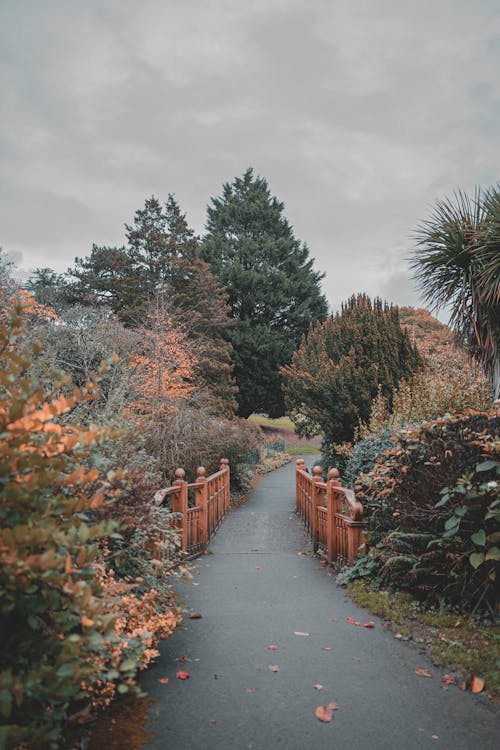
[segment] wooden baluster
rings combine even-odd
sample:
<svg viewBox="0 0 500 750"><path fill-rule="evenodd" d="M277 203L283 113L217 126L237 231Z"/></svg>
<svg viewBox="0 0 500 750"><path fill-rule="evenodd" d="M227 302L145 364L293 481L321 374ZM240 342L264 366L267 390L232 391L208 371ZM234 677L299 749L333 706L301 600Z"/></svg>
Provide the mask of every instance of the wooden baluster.
<svg viewBox="0 0 500 750"><path fill-rule="evenodd" d="M300 471L305 469L305 463L303 459L297 459L296 462L296 509L299 515L302 516L302 488L303 478Z"/></svg>
<svg viewBox="0 0 500 750"><path fill-rule="evenodd" d="M199 529L201 550L205 550L207 546L208 534L208 517L207 513L208 493L206 471L204 467L199 467L197 470L197 477L196 481L200 486L196 488L196 504L200 509L200 516Z"/></svg>
<svg viewBox="0 0 500 750"><path fill-rule="evenodd" d="M310 528L313 547L313 551L316 551L318 546L319 536L317 505L323 504L323 488L317 485L322 482L322 470L320 466L317 465L313 467L313 474L311 486L311 498L310 509L311 517Z"/></svg>
<svg viewBox="0 0 500 750"><path fill-rule="evenodd" d="M224 488L224 515L228 512L230 508L230 470L229 459L223 458L220 463L220 468L225 472L223 476Z"/></svg>
<svg viewBox="0 0 500 750"><path fill-rule="evenodd" d="M339 552L339 542L337 532L337 522L336 515L338 504L338 498L334 488L338 486L339 471L335 468L331 468L328 473L327 492L327 556L330 563L337 559Z"/></svg>
<svg viewBox="0 0 500 750"><path fill-rule="evenodd" d="M173 495L172 504L172 510L173 512L182 514L180 525L181 550L185 551L188 549L189 539L188 521L187 517L188 499L187 483L184 478L185 476L185 472L182 468L178 468L175 473L176 478L172 485L178 486L179 490Z"/></svg>

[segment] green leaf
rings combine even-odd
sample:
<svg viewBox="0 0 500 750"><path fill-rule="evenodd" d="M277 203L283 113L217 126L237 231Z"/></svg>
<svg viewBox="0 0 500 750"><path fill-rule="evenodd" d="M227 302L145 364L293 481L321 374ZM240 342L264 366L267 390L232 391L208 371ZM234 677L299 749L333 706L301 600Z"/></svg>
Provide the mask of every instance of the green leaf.
<svg viewBox="0 0 500 750"><path fill-rule="evenodd" d="M482 472L490 470L494 468L498 465L498 462L497 462L493 460L488 460L476 465L476 472Z"/></svg>
<svg viewBox="0 0 500 750"><path fill-rule="evenodd" d="M486 553L485 559L488 560L500 560L500 549L497 547L491 547Z"/></svg>
<svg viewBox="0 0 500 750"><path fill-rule="evenodd" d="M444 506L448 501L450 496L447 492L442 498L442 499L438 501L435 505L436 508Z"/></svg>
<svg viewBox="0 0 500 750"><path fill-rule="evenodd" d="M474 569L476 569L485 561L485 557L484 553L480 552L482 553L475 552L470 555L469 558L470 563Z"/></svg>
<svg viewBox="0 0 500 750"><path fill-rule="evenodd" d="M486 543L486 534L485 532L482 528L481 530L475 533L471 536L471 541L475 544L479 546L484 546Z"/></svg>
<svg viewBox="0 0 500 750"><path fill-rule="evenodd" d="M445 522L445 529L448 530L454 529L458 528L461 519L454 515Z"/></svg>
<svg viewBox="0 0 500 750"><path fill-rule="evenodd" d="M131 659L126 659L126 660L122 662L119 666L120 671L129 671L137 668L137 664L135 660Z"/></svg>
<svg viewBox="0 0 500 750"><path fill-rule="evenodd" d="M56 676L61 677L73 677L74 675L75 670L74 669L74 665L70 664L64 664L56 671Z"/></svg>
<svg viewBox="0 0 500 750"><path fill-rule="evenodd" d="M118 693L123 694L127 693L129 690L129 686L125 684L120 684L117 689Z"/></svg>

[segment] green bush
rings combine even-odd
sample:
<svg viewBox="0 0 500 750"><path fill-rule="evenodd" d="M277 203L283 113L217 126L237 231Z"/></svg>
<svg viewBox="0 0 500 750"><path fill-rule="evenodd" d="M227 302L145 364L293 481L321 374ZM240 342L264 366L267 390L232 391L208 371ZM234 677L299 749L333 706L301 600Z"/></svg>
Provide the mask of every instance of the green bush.
<svg viewBox="0 0 500 750"><path fill-rule="evenodd" d="M500 419L496 411L491 411L441 419L413 429L403 430L394 435L392 448L382 452L371 471L357 479L356 490L365 507L371 556L377 561L378 575L384 583L410 591L416 596L431 603L447 603L471 609L481 606L495 610L498 593L499 521L500 515L498 495Z"/></svg>
<svg viewBox="0 0 500 750"><path fill-rule="evenodd" d="M371 435L359 441L354 445L351 456L347 462L341 476L345 486L353 486L357 478L363 473L369 472L373 467L375 461L382 451L392 447L391 432L387 430L379 434Z"/></svg>

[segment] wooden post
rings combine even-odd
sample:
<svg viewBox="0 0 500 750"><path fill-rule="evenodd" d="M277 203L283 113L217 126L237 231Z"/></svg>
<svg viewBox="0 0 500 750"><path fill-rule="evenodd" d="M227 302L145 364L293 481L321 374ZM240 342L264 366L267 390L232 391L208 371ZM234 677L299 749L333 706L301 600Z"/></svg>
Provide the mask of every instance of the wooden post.
<svg viewBox="0 0 500 750"><path fill-rule="evenodd" d="M337 558L338 550L336 531L336 519L335 514L338 509L338 499L335 493L335 487L338 486L339 471L335 468L331 468L328 473L327 492L327 559L330 564Z"/></svg>
<svg viewBox="0 0 500 750"><path fill-rule="evenodd" d="M365 521L359 521L347 520L346 522L348 529L348 564L349 566L353 565L359 553L364 541L364 533Z"/></svg>
<svg viewBox="0 0 500 750"><path fill-rule="evenodd" d="M180 531L181 541L181 550L186 551L188 547L188 525L187 516L188 500L187 483L184 478L185 476L185 472L182 468L178 468L175 473L176 478L172 485L179 487L179 491L173 495L172 504L172 510L173 512L182 514Z"/></svg>
<svg viewBox="0 0 500 750"><path fill-rule="evenodd" d="M317 505L321 505L323 502L323 488L317 485L322 482L322 470L320 466L317 465L313 467L313 472L311 492L311 517L310 521L311 535L313 547L313 551L316 551L318 544L318 530Z"/></svg>
<svg viewBox="0 0 500 750"><path fill-rule="evenodd" d="M302 477L298 472L305 469L305 464L304 459L297 459L296 462L296 509L299 514L301 514L301 487Z"/></svg>
<svg viewBox="0 0 500 750"><path fill-rule="evenodd" d="M229 460L223 457L220 462L220 469L225 472L223 477L224 485L224 514L228 512L230 508L230 469Z"/></svg>
<svg viewBox="0 0 500 750"><path fill-rule="evenodd" d="M197 477L196 481L199 486L196 489L196 505L201 508L200 517L200 539L201 549L205 550L207 547L208 531L208 489L207 484L206 471L204 467L199 467L197 470Z"/></svg>

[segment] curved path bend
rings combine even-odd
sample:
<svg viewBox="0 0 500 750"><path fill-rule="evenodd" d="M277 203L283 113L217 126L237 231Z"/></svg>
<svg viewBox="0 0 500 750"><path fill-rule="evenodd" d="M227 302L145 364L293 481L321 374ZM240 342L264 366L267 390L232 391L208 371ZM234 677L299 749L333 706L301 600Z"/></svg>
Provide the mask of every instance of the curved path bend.
<svg viewBox="0 0 500 750"><path fill-rule="evenodd" d="M473 696L454 687L444 688L440 680L444 670L435 667L414 645L398 641L382 625L382 621L354 605L315 558L302 552L306 544L303 528L294 513L294 463L262 478L248 503L229 513L211 545L210 552L195 562L194 585L180 585L180 595L189 611L202 613L202 619L187 621L163 646L158 663L143 676L142 685L154 699L149 716L150 738L146 750L325 750L330 747L343 750L419 750L430 747L448 750L496 750L500 747L498 713L484 696ZM315 716L315 708L335 700L339 707L331 723L321 723ZM376 623L373 629L357 627L345 621L347 617ZM434 679L416 676L415 669L428 668ZM191 673L185 682L175 678L179 668ZM168 676L168 684L158 682ZM178 663L183 655L189 660Z"/></svg>

